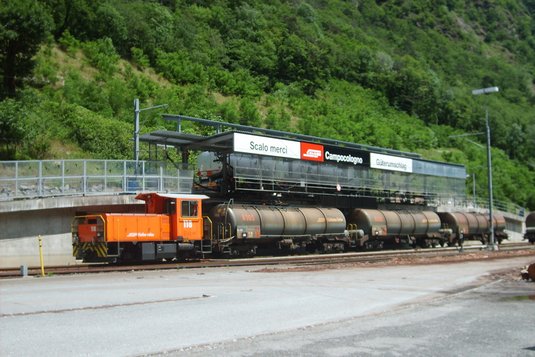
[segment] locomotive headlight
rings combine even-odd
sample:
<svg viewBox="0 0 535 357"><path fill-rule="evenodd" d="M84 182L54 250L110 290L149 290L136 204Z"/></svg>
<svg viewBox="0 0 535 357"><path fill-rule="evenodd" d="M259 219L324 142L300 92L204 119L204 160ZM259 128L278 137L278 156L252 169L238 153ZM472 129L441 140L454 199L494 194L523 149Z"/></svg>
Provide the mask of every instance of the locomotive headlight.
<svg viewBox="0 0 535 357"><path fill-rule="evenodd" d="M247 232L243 232L242 234L242 238L245 239L247 238Z"/></svg>

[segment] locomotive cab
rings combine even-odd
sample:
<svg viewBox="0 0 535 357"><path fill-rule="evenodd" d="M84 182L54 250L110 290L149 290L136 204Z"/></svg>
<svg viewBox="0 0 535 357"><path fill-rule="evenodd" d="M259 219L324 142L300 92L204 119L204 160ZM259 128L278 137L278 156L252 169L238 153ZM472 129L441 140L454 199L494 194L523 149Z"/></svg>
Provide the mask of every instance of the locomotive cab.
<svg viewBox="0 0 535 357"><path fill-rule="evenodd" d="M144 200L147 214L164 214L169 216L170 226L170 233L171 239L180 242L202 241L203 232L202 200L209 197L202 195L178 195L151 193L143 193L136 196L137 199Z"/></svg>
<svg viewBox="0 0 535 357"><path fill-rule="evenodd" d="M205 252L204 246L209 244L203 240L204 226L202 211L202 200L208 197L203 195L180 195L152 193L140 193L136 198L145 201L145 214L127 214L111 213L77 216L72 223L73 255L78 259L82 259L86 262L109 261L153 261L165 259L175 259L193 256L199 251Z"/></svg>

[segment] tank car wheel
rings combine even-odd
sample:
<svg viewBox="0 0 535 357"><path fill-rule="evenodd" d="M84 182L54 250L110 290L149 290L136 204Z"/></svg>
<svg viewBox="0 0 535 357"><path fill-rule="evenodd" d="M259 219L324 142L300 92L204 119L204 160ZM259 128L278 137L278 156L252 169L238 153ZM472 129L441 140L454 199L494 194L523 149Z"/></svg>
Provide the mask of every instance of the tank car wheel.
<svg viewBox="0 0 535 357"><path fill-rule="evenodd" d="M412 247L415 249L419 249L417 248L424 249L425 249L429 247L429 242L425 239L419 238L412 241Z"/></svg>

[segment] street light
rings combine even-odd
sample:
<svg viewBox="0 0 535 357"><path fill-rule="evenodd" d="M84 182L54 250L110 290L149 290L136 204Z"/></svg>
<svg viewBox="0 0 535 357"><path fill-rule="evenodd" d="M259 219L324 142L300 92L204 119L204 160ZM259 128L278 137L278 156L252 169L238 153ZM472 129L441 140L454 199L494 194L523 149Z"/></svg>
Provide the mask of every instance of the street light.
<svg viewBox="0 0 535 357"><path fill-rule="evenodd" d="M493 208L493 199L492 176L492 166L490 136L490 130L488 110L488 105L486 105L485 110L486 129L487 141L487 155L488 177L489 213L490 233L489 248L492 250L498 250L498 246L496 245L494 233ZM472 95L477 95L495 93L499 92L499 88L495 86L486 88L472 90Z"/></svg>

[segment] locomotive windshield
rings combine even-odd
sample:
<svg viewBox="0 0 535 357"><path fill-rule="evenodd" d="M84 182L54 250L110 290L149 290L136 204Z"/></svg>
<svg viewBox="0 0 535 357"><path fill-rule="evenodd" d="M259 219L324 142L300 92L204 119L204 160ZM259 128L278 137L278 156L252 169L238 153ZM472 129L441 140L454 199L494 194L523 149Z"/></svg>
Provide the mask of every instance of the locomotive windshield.
<svg viewBox="0 0 535 357"><path fill-rule="evenodd" d="M198 201L188 201L184 200L183 202L182 200L182 217L197 217L198 207Z"/></svg>

